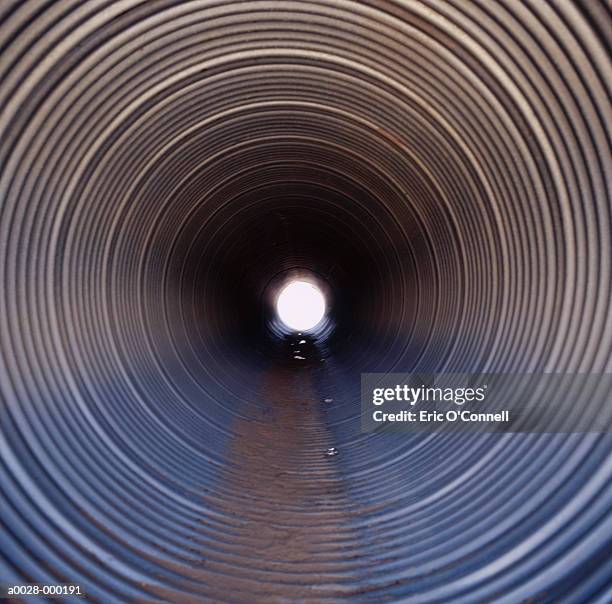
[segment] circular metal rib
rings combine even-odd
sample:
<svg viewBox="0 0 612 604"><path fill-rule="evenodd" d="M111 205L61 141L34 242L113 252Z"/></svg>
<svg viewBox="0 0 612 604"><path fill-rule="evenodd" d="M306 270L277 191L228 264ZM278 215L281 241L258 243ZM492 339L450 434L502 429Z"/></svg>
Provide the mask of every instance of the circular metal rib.
<svg viewBox="0 0 612 604"><path fill-rule="evenodd" d="M220 2L29 0L0 6L0 387L1 407L0 579L12 582L77 583L96 601L369 602L610 602L611 441L608 435L375 435L359 433L358 375L364 371L609 372L612 368L610 161L610 12L602 1L487 0ZM334 300L325 347L301 366L277 364L273 325L265 315L269 284L290 272L310 271L328 284Z"/></svg>

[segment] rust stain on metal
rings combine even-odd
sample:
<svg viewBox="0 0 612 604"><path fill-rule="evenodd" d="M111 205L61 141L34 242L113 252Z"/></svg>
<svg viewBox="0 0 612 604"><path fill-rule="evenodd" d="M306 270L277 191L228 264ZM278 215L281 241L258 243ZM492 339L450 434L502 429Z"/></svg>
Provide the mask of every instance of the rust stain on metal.
<svg viewBox="0 0 612 604"><path fill-rule="evenodd" d="M218 601L245 602L294 602L306 597L309 601L344 602L349 593L355 591L355 577L349 574L344 546L356 540L349 510L342 481L334 467L334 462L324 458L324 451L332 442L318 409L318 399L312 388L312 378L309 371L297 373L283 366L271 370L265 381L261 410L251 419L239 420L228 456L227 468L219 479L226 493L218 509L227 516L227 534L217 537L224 547L224 551L202 560L200 567L164 563L165 567L185 577L185 581L172 589L150 588L159 596L174 602ZM202 524L203 536L207 533L207 526ZM354 571L355 559L349 561ZM320 466L312 458L320 458Z"/></svg>

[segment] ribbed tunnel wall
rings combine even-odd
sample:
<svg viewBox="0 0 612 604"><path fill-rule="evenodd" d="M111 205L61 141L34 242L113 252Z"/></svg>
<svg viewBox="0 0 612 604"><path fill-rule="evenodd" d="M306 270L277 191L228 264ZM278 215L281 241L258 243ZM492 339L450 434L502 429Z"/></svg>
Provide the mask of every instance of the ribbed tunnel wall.
<svg viewBox="0 0 612 604"><path fill-rule="evenodd" d="M8 582L79 583L92 601L333 602L611 602L612 469L610 436L594 434L360 434L359 377L362 371L609 372L612 337L610 270L610 13L604 1L475 0L266 2L5 0L1 5L0 151L0 316L2 425L0 578ZM270 312L272 294L285 276L306 271L329 287L331 307L324 335L308 340L303 361L294 359Z"/></svg>

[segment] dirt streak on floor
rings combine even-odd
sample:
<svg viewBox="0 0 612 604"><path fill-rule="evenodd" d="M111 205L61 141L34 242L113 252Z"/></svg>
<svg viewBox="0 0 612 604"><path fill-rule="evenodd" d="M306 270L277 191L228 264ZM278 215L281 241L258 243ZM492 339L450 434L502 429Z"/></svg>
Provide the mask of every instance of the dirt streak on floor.
<svg viewBox="0 0 612 604"><path fill-rule="evenodd" d="M262 392L262 406L251 418L240 420L234 427L234 436L228 452L227 466L220 477L216 508L225 516L226 524L222 532L203 518L200 523L203 539L194 538L194 551L200 550L202 561L200 566L164 562L164 566L185 578L175 583L176 589L149 586L155 595L172 602L292 603L305 602L346 602L354 587L353 573L358 562L354 554L357 538L350 522L346 494L336 465L338 458L325 456L326 450L335 444L325 424L320 402L313 389L312 371L305 369L296 372L294 367L280 365L267 373ZM216 535L218 550L210 550L210 537Z"/></svg>

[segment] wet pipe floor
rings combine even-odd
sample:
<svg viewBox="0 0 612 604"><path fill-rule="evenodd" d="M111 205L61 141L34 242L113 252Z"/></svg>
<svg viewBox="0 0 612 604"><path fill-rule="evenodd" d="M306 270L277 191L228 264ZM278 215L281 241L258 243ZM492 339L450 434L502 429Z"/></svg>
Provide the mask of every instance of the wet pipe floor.
<svg viewBox="0 0 612 604"><path fill-rule="evenodd" d="M356 572L368 564L355 553L360 538L353 523L357 513L348 498L343 480L333 459L339 454L325 416L334 399L322 398L316 387L320 358L311 350L309 354L299 350L289 350L289 360L278 361L266 371L262 383L261 404L254 416L236 422L228 452L228 463L219 480L224 490L221 504L204 499L206 504L214 505L223 519L223 531L202 518L198 520L191 551L197 559L168 565L168 560L156 560L175 576L175 584L167 574L162 575L164 586L140 585L152 594L151 600L144 598L142 602L162 600L179 603L204 602L292 603L301 601L348 602L354 596L367 590L358 587ZM215 555L211 556L210 543L216 543Z"/></svg>

